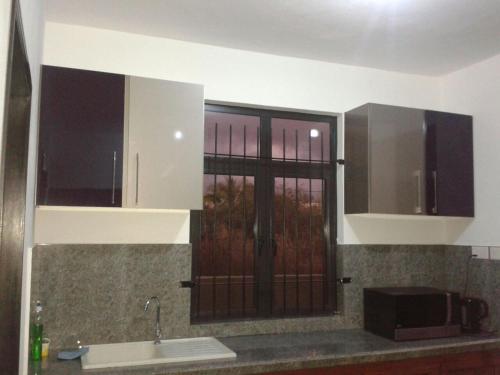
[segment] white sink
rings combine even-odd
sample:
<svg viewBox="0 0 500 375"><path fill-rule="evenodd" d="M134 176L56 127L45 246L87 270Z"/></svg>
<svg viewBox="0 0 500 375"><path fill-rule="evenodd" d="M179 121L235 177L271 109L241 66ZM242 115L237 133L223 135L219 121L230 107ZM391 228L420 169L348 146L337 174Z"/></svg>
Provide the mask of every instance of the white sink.
<svg viewBox="0 0 500 375"><path fill-rule="evenodd" d="M228 348L213 337L162 340L160 344L155 345L152 341L94 345L88 346L89 350L86 354L81 357L82 369L91 369L143 365L176 363L209 360L236 358L236 353Z"/></svg>

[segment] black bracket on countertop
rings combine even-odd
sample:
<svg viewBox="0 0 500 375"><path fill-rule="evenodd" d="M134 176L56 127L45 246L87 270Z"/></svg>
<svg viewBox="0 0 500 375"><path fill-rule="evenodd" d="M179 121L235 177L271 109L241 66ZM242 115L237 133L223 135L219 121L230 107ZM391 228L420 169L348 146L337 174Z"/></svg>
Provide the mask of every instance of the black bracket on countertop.
<svg viewBox="0 0 500 375"><path fill-rule="evenodd" d="M343 159L337 159L336 161L338 165L343 165L345 164L345 160Z"/></svg>
<svg viewBox="0 0 500 375"><path fill-rule="evenodd" d="M350 277L342 277L344 278L339 278L338 277L337 282L342 285L346 284L350 284L352 280L352 278Z"/></svg>
<svg viewBox="0 0 500 375"><path fill-rule="evenodd" d="M180 287L183 288L192 288L196 286L196 283L194 281L188 280L186 281L180 281Z"/></svg>
<svg viewBox="0 0 500 375"><path fill-rule="evenodd" d="M192 288L196 286L196 284L194 281L188 280L186 281L181 281L180 283L180 287L183 288ZM352 282L352 278L350 277L345 277L341 278L339 278L336 280L340 285L349 284Z"/></svg>

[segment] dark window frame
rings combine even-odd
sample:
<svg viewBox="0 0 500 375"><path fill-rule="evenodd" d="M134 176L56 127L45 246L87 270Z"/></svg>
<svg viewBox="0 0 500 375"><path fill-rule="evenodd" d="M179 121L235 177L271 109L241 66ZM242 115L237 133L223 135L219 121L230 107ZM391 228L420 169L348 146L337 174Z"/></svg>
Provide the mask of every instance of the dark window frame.
<svg viewBox="0 0 500 375"><path fill-rule="evenodd" d="M260 154L255 158L238 158L210 156L204 155L204 174L231 175L243 175L252 176L261 183L255 185L256 203L266 201L263 207L255 203L256 222L254 227L255 239L254 251L256 266L256 279L255 296L257 315L249 317L200 318L196 316L198 299L196 284L191 291L191 302L190 315L192 323L208 323L234 321L328 316L336 313L338 304L337 291L336 251L337 241L337 181L336 170L338 121L336 116L283 111L261 108L253 108L225 105L205 104L205 112L215 112L240 115L255 116L260 118ZM326 290L326 310L321 312L287 315L272 315L273 281L273 246L272 242L273 224L273 203L268 201L274 190L274 177L285 177L310 179L315 178L323 179L325 184L324 205L324 229L326 244L325 254ZM326 174L324 166L319 165L303 164L295 161L272 159L272 144L271 121L275 118L330 123L330 135L329 160ZM190 241L192 245L192 281L196 279L201 233L201 210L191 210L190 221ZM259 239L263 239L263 246L259 249Z"/></svg>

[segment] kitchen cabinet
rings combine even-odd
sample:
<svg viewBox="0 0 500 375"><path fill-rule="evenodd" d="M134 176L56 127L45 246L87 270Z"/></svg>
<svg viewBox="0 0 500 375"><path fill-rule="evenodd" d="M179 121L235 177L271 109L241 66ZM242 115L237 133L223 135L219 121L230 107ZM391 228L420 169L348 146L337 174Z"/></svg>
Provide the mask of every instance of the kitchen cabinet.
<svg viewBox="0 0 500 375"><path fill-rule="evenodd" d="M48 205L114 207L165 209L202 209L204 114L204 99L203 86L191 84L67 68L44 66L42 72L37 188L37 205Z"/></svg>
<svg viewBox="0 0 500 375"><path fill-rule="evenodd" d="M483 352L473 352L449 355L437 356L386 362L380 362L325 368L296 370L280 372L268 373L270 375L349 375L353 374L360 375L399 375L403 374L408 375L498 375L500 372L500 352L496 351L485 351Z"/></svg>
<svg viewBox="0 0 500 375"><path fill-rule="evenodd" d="M491 367L480 367L482 368L462 369L451 370L441 373L444 375L495 375L495 369Z"/></svg>
<svg viewBox="0 0 500 375"><path fill-rule="evenodd" d="M136 77L127 77L127 97L126 164L124 168L126 175L126 200L123 206L136 208L202 209L204 114L204 97L203 86L199 85Z"/></svg>
<svg viewBox="0 0 500 375"><path fill-rule="evenodd" d="M345 113L345 214L375 213L380 214L430 215L449 216L474 216L472 128L472 120L470 116L369 103Z"/></svg>
<svg viewBox="0 0 500 375"><path fill-rule="evenodd" d="M123 131L124 111L124 93L125 77L121 75L49 66L43 66L42 71L39 140L37 190L37 205L90 206L121 206L122 184Z"/></svg>
<svg viewBox="0 0 500 375"><path fill-rule="evenodd" d="M367 375L397 375L401 374L410 375L440 375L440 368L439 364L431 363L428 364L424 363L408 363L400 362L396 363L377 365L373 365L371 369L368 365L362 372L358 372L358 374Z"/></svg>
<svg viewBox="0 0 500 375"><path fill-rule="evenodd" d="M500 352L477 352L475 353L467 353L461 356L453 356L443 362L441 370L441 375L495 375L495 372L500 372Z"/></svg>
<svg viewBox="0 0 500 375"><path fill-rule="evenodd" d="M426 204L428 213L443 216L474 216L473 155L472 141L473 137L472 130L472 117L463 115L432 111L425 112L427 130L426 141L426 185L427 197Z"/></svg>

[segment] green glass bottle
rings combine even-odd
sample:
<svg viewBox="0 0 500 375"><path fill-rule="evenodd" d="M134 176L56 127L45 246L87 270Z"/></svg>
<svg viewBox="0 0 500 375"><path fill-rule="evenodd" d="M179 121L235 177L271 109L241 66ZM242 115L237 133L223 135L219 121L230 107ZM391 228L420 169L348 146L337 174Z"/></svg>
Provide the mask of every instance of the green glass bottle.
<svg viewBox="0 0 500 375"><path fill-rule="evenodd" d="M31 355L33 361L37 361L41 360L43 331L42 314L43 309L40 301L36 302L34 319L32 323L31 332L32 343L31 344Z"/></svg>

